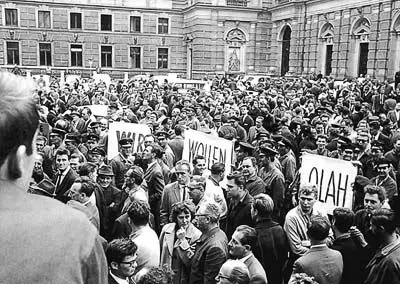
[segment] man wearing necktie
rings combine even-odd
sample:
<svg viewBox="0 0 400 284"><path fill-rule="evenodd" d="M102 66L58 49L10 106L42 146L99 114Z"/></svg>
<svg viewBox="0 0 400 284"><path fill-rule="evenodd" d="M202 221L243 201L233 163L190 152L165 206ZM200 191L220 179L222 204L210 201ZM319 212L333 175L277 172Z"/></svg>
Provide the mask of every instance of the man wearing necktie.
<svg viewBox="0 0 400 284"><path fill-rule="evenodd" d="M176 203L187 200L189 198L186 187L190 181L190 177L191 173L190 168L190 163L185 160L177 161L176 168L177 181L166 186L163 192L161 200L160 217L160 222L161 226L165 225L165 224L169 223L169 218L172 206Z"/></svg>
<svg viewBox="0 0 400 284"><path fill-rule="evenodd" d="M69 161L69 154L70 154L68 150L64 148L59 148L56 152L55 156L56 158L56 163L57 173L54 178L53 181L56 185L54 193L57 199L65 203L69 200L68 192L74 182L78 177L77 173L71 169Z"/></svg>

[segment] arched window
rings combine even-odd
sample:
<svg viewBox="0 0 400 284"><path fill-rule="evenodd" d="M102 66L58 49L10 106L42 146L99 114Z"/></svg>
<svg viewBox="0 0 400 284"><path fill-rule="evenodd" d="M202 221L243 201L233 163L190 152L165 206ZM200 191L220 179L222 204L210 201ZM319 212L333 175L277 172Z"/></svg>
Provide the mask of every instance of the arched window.
<svg viewBox="0 0 400 284"><path fill-rule="evenodd" d="M234 28L228 32L225 39L227 47L226 60L226 68L227 72L231 73L240 72L244 72L245 50L247 40L245 34L242 30L238 28Z"/></svg>

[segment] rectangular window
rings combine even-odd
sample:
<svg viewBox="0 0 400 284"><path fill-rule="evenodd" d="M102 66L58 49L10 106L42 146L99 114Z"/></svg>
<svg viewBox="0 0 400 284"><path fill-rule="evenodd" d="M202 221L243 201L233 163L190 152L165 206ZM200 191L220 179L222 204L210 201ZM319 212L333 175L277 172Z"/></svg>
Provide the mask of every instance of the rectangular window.
<svg viewBox="0 0 400 284"><path fill-rule="evenodd" d="M5 25L8 26L18 26L18 16L17 9L5 9Z"/></svg>
<svg viewBox="0 0 400 284"><path fill-rule="evenodd" d="M112 67L112 46L101 46L101 67Z"/></svg>
<svg viewBox="0 0 400 284"><path fill-rule="evenodd" d="M51 48L51 44L49 43L39 43L39 49L40 65L43 66L50 66L52 65Z"/></svg>
<svg viewBox="0 0 400 284"><path fill-rule="evenodd" d="M133 68L141 68L141 48L139 47L132 47L130 48L131 66Z"/></svg>
<svg viewBox="0 0 400 284"><path fill-rule="evenodd" d="M158 21L158 33L161 34L168 34L169 19L167 18L159 18Z"/></svg>
<svg viewBox="0 0 400 284"><path fill-rule="evenodd" d="M102 14L101 17L101 31L112 31L112 16L110 15L106 15Z"/></svg>
<svg viewBox="0 0 400 284"><path fill-rule="evenodd" d="M70 13L70 28L73 29L82 29L82 14L80 13Z"/></svg>
<svg viewBox="0 0 400 284"><path fill-rule="evenodd" d="M38 11L38 27L41 28L51 28L50 15L50 11Z"/></svg>
<svg viewBox="0 0 400 284"><path fill-rule="evenodd" d="M10 65L19 65L19 43L17 42L8 42L6 43L7 49L7 64Z"/></svg>
<svg viewBox="0 0 400 284"><path fill-rule="evenodd" d="M71 66L81 67L83 66L82 59L82 54L83 52L82 45L78 44L72 44L71 47Z"/></svg>
<svg viewBox="0 0 400 284"><path fill-rule="evenodd" d="M158 48L158 69L168 69L168 48Z"/></svg>
<svg viewBox="0 0 400 284"><path fill-rule="evenodd" d="M131 16L130 19L130 32L141 32L141 17L137 16Z"/></svg>

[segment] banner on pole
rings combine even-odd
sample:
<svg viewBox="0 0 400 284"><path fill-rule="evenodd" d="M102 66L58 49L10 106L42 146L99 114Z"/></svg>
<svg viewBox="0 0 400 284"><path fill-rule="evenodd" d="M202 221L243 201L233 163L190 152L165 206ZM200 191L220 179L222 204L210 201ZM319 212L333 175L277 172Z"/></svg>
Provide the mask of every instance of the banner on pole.
<svg viewBox="0 0 400 284"><path fill-rule="evenodd" d="M228 140L201 132L193 130L186 130L185 135L183 153L183 159L188 160L191 164L197 155L201 155L205 157L206 167L210 170L212 165L217 162L225 163L225 172L226 174L231 172L231 165L234 163L233 158L233 154L234 146L233 141Z"/></svg>
<svg viewBox="0 0 400 284"><path fill-rule="evenodd" d="M144 148L144 138L146 135L151 134L150 128L146 125L142 124L138 124L121 122L114 122L109 125L108 138L108 159L110 160L117 156L119 151L119 146L120 148L119 141L123 138L131 138L133 141L133 146L132 153L143 152Z"/></svg>
<svg viewBox="0 0 400 284"><path fill-rule="evenodd" d="M317 186L318 190L318 200L323 203L328 213L331 214L336 207L344 207L352 209L353 201L353 186L357 173L357 168L350 161L346 161L313 154L306 153L302 155L302 165L300 171L300 184L313 184Z"/></svg>

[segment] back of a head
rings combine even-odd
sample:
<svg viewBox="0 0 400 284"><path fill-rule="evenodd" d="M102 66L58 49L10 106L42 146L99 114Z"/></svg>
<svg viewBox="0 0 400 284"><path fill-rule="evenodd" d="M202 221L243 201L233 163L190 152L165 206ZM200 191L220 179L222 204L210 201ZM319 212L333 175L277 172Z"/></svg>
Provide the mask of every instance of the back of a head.
<svg viewBox="0 0 400 284"><path fill-rule="evenodd" d="M25 78L6 72L0 72L0 161L2 167L8 156L7 173L8 177L11 181L22 177L22 171L17 167L18 163L14 163L15 155L19 146L25 146L27 155L31 155L34 151L33 140L37 129L39 125L39 115L33 97L33 93L34 87L33 82Z"/></svg>
<svg viewBox="0 0 400 284"><path fill-rule="evenodd" d="M141 276L137 282L137 284L172 284L172 278L173 274L171 270L164 266L165 267L151 267L142 275Z"/></svg>
<svg viewBox="0 0 400 284"><path fill-rule="evenodd" d="M230 272L229 275L225 275L229 277L229 281L230 283L241 284L249 284L250 282L250 275L249 271L247 267L242 261L238 260L228 260L222 265L229 268Z"/></svg>
<svg viewBox="0 0 400 284"><path fill-rule="evenodd" d="M140 200L135 200L130 205L127 213L132 223L137 226L143 226L148 224L149 220L150 213L150 209L148 203L144 201Z"/></svg>
<svg viewBox="0 0 400 284"><path fill-rule="evenodd" d="M218 162L214 163L211 167L211 174L215 175L220 174L224 172L225 172L225 166L224 164L220 162Z"/></svg>
<svg viewBox="0 0 400 284"><path fill-rule="evenodd" d="M272 216L272 213L274 209L274 203L272 199L269 195L261 193L261 194L256 195L254 198L253 205L253 209L257 211L257 216L261 218L267 218Z"/></svg>
<svg viewBox="0 0 400 284"><path fill-rule="evenodd" d="M203 206L204 210L203 214L207 214L210 219L210 222L216 224L218 223L220 215L220 209L217 204L213 203L208 203Z"/></svg>
<svg viewBox="0 0 400 284"><path fill-rule="evenodd" d="M394 210L381 208L381 209L374 210L372 213L371 224L372 224L379 228L383 229L385 234L390 234L394 233L396 229L395 215Z"/></svg>
<svg viewBox="0 0 400 284"><path fill-rule="evenodd" d="M323 241L327 238L329 234L330 226L329 220L325 217L321 216L315 216L311 218L311 222L308 228L307 234L308 234L311 240L319 241Z"/></svg>
<svg viewBox="0 0 400 284"><path fill-rule="evenodd" d="M355 216L354 212L351 209L347 208L339 207L334 209L333 213L334 221L334 226L342 233L347 233L352 225L353 225Z"/></svg>

